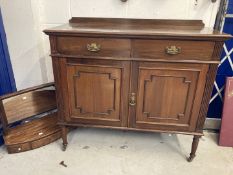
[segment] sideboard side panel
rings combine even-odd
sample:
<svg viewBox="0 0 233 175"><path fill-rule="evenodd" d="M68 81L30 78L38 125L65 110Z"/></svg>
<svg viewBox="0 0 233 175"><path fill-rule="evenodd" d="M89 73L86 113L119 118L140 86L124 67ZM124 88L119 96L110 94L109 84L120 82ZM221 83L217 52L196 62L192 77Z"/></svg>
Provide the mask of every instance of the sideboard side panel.
<svg viewBox="0 0 233 175"><path fill-rule="evenodd" d="M207 75L206 82L205 86L204 95L202 99L201 106L199 114L198 119L196 130L198 132L202 132L207 113L209 104L209 101L211 97L211 93L214 85L214 81L216 76L218 65L216 64L211 64L209 67L209 69Z"/></svg>

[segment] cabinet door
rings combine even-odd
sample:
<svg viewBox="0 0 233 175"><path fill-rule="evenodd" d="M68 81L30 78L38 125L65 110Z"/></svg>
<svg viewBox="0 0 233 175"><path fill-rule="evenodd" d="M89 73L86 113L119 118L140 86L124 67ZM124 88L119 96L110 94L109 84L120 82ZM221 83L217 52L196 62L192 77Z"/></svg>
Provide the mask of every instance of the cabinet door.
<svg viewBox="0 0 233 175"><path fill-rule="evenodd" d="M203 64L191 64L169 63L134 63L133 68L134 75L132 91L137 91L137 103L135 108L131 110L131 119L133 127L148 129L176 131L194 131L195 129L197 119L205 83L205 75L206 75L208 66Z"/></svg>
<svg viewBox="0 0 233 175"><path fill-rule="evenodd" d="M67 78L68 84L69 114L68 121L75 121L81 124L105 125L108 126L127 126L127 117L128 111L127 104L128 98L129 76L129 71L130 67L128 62L112 61L81 60L75 59L73 60L69 59L67 65Z"/></svg>

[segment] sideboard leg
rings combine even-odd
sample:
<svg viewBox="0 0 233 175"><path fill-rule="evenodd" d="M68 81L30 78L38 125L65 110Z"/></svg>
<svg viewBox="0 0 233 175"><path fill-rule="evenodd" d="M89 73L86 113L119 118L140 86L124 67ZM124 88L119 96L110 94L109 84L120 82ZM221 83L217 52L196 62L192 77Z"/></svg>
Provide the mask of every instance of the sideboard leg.
<svg viewBox="0 0 233 175"><path fill-rule="evenodd" d="M67 138L68 128L66 126L62 126L62 135L63 145L62 150L65 151L67 147L68 143Z"/></svg>
<svg viewBox="0 0 233 175"><path fill-rule="evenodd" d="M196 134L193 138L192 146L190 155L188 159L186 160L189 162L191 162L194 158L196 155L195 154L198 146L199 140L201 137L202 136L196 136Z"/></svg>

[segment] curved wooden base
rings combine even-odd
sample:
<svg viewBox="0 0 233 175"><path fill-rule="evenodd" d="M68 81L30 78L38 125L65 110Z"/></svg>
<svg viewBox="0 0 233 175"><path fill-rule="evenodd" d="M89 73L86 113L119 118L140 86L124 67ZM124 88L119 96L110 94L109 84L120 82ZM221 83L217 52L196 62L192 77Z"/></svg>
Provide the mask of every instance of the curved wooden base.
<svg viewBox="0 0 233 175"><path fill-rule="evenodd" d="M5 144L9 153L17 153L27 151L38 148L44 146L61 138L62 133L61 129L57 124L57 113L51 113L53 114L48 114L48 115L41 118L35 119L31 121L17 126L9 129L7 133L5 133L4 138Z"/></svg>

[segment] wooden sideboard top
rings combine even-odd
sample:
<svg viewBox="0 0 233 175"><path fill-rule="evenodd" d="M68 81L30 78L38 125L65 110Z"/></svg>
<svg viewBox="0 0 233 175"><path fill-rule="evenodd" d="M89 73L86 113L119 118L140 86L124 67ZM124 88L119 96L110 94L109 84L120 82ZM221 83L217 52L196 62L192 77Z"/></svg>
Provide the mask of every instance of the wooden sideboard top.
<svg viewBox="0 0 233 175"><path fill-rule="evenodd" d="M108 37L135 38L157 38L155 39L164 38L177 38L199 40L218 40L220 41L232 38L232 36L228 34L222 33L218 31L211 28L204 27L204 23L200 20L177 20L145 19L134 19L112 18L85 18L73 17L68 23L60 26L49 29L44 30L45 33L49 35L66 35L89 36L103 36Z"/></svg>

